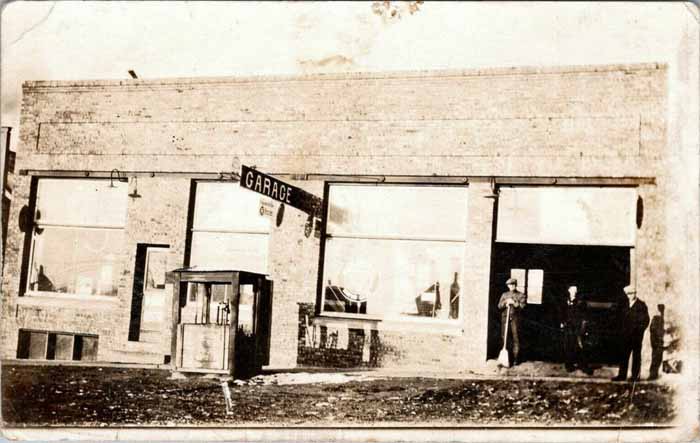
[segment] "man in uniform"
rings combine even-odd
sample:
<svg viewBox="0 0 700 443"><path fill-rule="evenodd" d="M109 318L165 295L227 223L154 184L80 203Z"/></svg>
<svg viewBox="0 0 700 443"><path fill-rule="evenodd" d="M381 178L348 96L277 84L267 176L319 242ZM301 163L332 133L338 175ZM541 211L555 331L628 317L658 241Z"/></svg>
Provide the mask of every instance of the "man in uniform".
<svg viewBox="0 0 700 443"><path fill-rule="evenodd" d="M577 296L577 286L570 286L568 289L568 297L563 310L560 326L564 333L565 367L568 372L573 372L576 366L590 376L593 372L588 365L586 351L584 348L584 339L587 327L587 321L586 317L587 305L581 298Z"/></svg>
<svg viewBox="0 0 700 443"><path fill-rule="evenodd" d="M650 321L647 307L645 303L636 297L636 291L635 286L625 286L624 291L629 301L624 305L622 313L622 329L621 333L622 339L622 358L620 364L618 375L611 380L616 381L626 381L630 354L632 354L632 368L630 381L639 381L641 362L641 350L644 333Z"/></svg>
<svg viewBox="0 0 700 443"><path fill-rule="evenodd" d="M501 310L501 337L504 338L509 306L510 306L510 323L508 327L508 332L510 337L509 342L512 343L513 365L518 365L520 362L519 358L520 350L520 340L519 331L520 315L522 310L527 304L527 299L526 295L516 290L517 284L517 279L511 278L506 281L506 285L509 290L501 295L498 305L498 309Z"/></svg>

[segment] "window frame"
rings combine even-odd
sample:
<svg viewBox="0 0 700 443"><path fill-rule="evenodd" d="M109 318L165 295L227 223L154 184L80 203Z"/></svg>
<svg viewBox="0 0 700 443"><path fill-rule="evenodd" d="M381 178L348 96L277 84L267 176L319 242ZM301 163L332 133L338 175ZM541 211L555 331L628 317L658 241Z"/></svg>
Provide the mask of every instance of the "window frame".
<svg viewBox="0 0 700 443"><path fill-rule="evenodd" d="M263 229L241 229L243 230L229 229L195 228L195 224L197 200L197 188L200 183L223 183L241 187L237 182L231 182L230 180L212 179L192 179L191 181L187 221L187 227L185 249L185 258L184 262L187 267L197 265L192 263L192 253L195 235L197 233L227 234L250 235L266 235L268 238L268 258L265 264L266 268L264 274L269 273L269 240L271 239L273 227L271 219L267 230Z"/></svg>
<svg viewBox="0 0 700 443"><path fill-rule="evenodd" d="M417 181L413 182L384 181L377 183L357 180L359 181L325 181L324 186L322 211L323 217L321 229L315 312L315 316L333 319L344 319L361 321L380 322L388 324L439 324L456 327L461 325L464 319L464 298L465 278L464 267L466 258L467 236L469 188L468 184L438 183ZM462 244L464 248L462 255L462 268L458 282L460 286L459 309L458 317L454 319L446 319L430 317L413 317L405 316L389 317L384 314L365 314L341 312L324 311L325 295L326 243L329 238L347 239L405 241L443 242L458 243ZM328 233L328 225L330 205L330 190L332 186L336 186L417 187L422 186L440 188L463 188L466 194L467 214L463 237L437 236L424 236L400 234L396 235L380 235L341 233L340 235ZM449 285L446 292L449 307Z"/></svg>
<svg viewBox="0 0 700 443"><path fill-rule="evenodd" d="M513 275L513 270L520 270L524 271L523 274L522 292L527 298L527 304L542 305L543 294L544 284L544 270L540 268L510 268L510 278L515 278L519 281L517 290L520 286L520 281L519 277ZM539 303L532 302L530 295L530 275L531 271L540 271L542 274L542 278L541 283L539 286L540 297L539 298Z"/></svg>
<svg viewBox="0 0 700 443"><path fill-rule="evenodd" d="M44 222L36 218L39 196L39 185L41 180L95 181L106 182L111 178L75 177L33 176L31 182L28 209L28 215L31 219L27 226L25 235L23 263L20 276L20 289L18 296L34 297L48 299L53 299L103 301L109 301L118 299L118 294L113 295L91 294L81 294L73 292L39 291L31 289L32 279L32 268L34 264L36 240L36 229L71 229L113 231L122 231L126 234L128 219L128 199L127 203L127 213L124 217L124 225L104 225L68 223L64 224L53 222ZM128 186L124 191L128 194Z"/></svg>

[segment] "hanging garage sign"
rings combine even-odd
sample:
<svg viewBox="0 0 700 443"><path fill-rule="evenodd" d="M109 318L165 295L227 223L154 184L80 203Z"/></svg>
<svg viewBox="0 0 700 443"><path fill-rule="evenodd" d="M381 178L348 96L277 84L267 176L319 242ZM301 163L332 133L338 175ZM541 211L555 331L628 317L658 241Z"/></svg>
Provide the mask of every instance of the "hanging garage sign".
<svg viewBox="0 0 700 443"><path fill-rule="evenodd" d="M273 177L241 164L240 186L250 190L264 195L277 201L287 204L313 216L320 217L322 203L322 199L311 194L298 187L293 186Z"/></svg>

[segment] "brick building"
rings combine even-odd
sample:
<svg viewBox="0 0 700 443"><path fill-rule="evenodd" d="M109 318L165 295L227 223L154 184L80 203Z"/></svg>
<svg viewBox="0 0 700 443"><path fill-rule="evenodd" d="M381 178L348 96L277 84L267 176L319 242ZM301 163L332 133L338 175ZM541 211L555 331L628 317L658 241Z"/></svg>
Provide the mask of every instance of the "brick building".
<svg viewBox="0 0 700 443"><path fill-rule="evenodd" d="M577 284L595 314L601 361L614 361L615 313L624 286L634 282L653 315L656 304L666 304L669 317L685 283L676 266L684 246L671 241L674 221L686 213L673 195L690 179L672 170L668 159L678 155L668 141L667 72L664 65L643 65L279 77L99 81L28 82L24 84L20 132L3 286L2 357L83 359L156 363L170 361L172 286L162 274L184 266L250 270L268 275L273 284L269 364L276 365L478 367L499 352L499 317L495 305L506 278L516 276L529 297L526 359L558 360L552 343L558 307L569 284ZM250 165L325 200L320 220L240 187L234 177L240 164Z"/></svg>

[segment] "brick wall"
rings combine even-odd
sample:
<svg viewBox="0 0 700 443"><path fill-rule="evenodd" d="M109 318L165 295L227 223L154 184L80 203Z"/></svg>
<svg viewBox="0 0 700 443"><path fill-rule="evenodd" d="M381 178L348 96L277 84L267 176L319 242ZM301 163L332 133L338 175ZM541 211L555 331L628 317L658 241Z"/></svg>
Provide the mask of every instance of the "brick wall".
<svg viewBox="0 0 700 443"><path fill-rule="evenodd" d="M125 242L119 250L113 251L119 258L114 272L119 275L117 297L101 297L89 303L79 300L47 299L28 297L5 299L3 317L3 329L4 357L12 357L17 341L18 328L25 328L95 334L99 335L99 360L111 360L115 358L112 351L124 349L128 334L136 249L137 243L156 243L170 246L169 263L171 268L182 267L183 261L189 191L189 180L160 178L138 181L139 194L143 197L129 200ZM18 248L7 259L4 290L8 294L17 294L19 287L19 264L22 260ZM20 233L16 223L11 223L9 228L13 230L13 238L24 239L24 234ZM21 177L21 189L26 190L29 182L28 177ZM18 219L18 205L13 205L13 221ZM27 205L27 196L20 199ZM166 333L163 343L169 343Z"/></svg>
<svg viewBox="0 0 700 443"><path fill-rule="evenodd" d="M645 221L638 233L637 274L640 298L674 300L679 275L657 272L664 267L675 267L667 242L668 217L683 210L664 196L685 180L670 171L666 162L666 67L650 65L373 74L349 74L284 77L58 82L31 82L25 83L16 169L85 171L202 172L231 171L235 159L269 173L617 177L655 176L658 185L639 188L645 204ZM190 179L186 176L138 177L140 199L129 199L127 241L120 252L122 270L118 296L111 302L77 305L17 299L24 236L17 223L21 207L28 204L30 177L17 176L9 223L2 310L2 357L14 356L18 327L38 327L100 334L100 359L126 346L136 242L170 244L172 268L183 264ZM474 298L463 324L449 331L407 330L401 326L352 327L352 346L328 360L329 365L357 358L361 330L363 347L375 343L372 361L380 365L430 364L437 354L442 365L462 365L484 357L491 231L492 202L482 198L488 185L475 182L470 185L470 227L465 274ZM287 206L282 224L273 228L270 238L269 273L274 282L271 365L284 366L308 362L315 351L300 344L300 303L315 303L320 241L316 236L304 236L305 214ZM324 182L317 180L297 180L292 183L320 196ZM369 364L366 349L359 364Z"/></svg>

